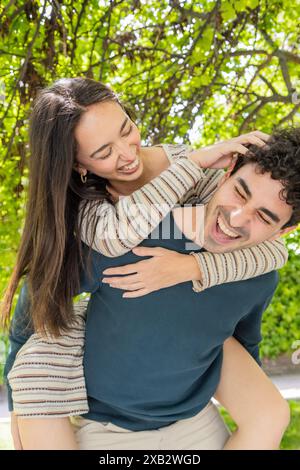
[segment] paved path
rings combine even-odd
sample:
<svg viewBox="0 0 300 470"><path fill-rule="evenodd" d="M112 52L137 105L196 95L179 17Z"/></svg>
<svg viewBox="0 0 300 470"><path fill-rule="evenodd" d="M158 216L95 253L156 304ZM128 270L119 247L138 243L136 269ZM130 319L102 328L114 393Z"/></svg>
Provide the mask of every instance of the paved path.
<svg viewBox="0 0 300 470"><path fill-rule="evenodd" d="M300 400L300 373L298 374L293 374L279 375L271 377L271 378L273 382L281 392L285 399L295 399Z"/></svg>

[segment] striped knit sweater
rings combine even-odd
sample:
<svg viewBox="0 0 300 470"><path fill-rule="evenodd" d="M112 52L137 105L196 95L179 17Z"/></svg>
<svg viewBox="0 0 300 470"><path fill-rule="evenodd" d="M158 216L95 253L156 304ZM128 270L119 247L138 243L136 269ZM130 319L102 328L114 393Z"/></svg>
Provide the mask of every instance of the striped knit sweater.
<svg viewBox="0 0 300 470"><path fill-rule="evenodd" d="M127 252L146 238L178 201L181 204L199 202L206 203L217 188L217 183L224 172L217 170L207 170L203 172L193 162L186 158L188 150L187 146L171 145L163 145L171 164L169 168L141 189L122 199L114 206L106 201L94 208L98 219L95 241L92 242L88 219L83 215L83 241L107 256L117 256ZM14 403L14 411L19 415L25 417L61 417L88 413L88 406L83 369L83 361L85 316L88 300L84 299L74 305L77 322L68 334L64 334L58 339L50 336L44 337L34 333L18 352L14 365L8 375ZM264 242L256 247L223 254L214 254L206 252L193 253L203 275L203 282L194 281L193 286L194 291L199 292L214 285L251 278L281 267L287 261L287 252L282 241ZM134 220L128 220L128 208L136 205ZM155 211L151 210L151 205L155 205Z"/></svg>

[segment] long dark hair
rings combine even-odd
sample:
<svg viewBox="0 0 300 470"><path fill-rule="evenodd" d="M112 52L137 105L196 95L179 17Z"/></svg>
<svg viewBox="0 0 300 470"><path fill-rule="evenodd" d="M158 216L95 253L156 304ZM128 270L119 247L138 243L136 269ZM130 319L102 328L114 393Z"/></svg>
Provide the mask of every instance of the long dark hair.
<svg viewBox="0 0 300 470"><path fill-rule="evenodd" d="M28 200L25 223L15 267L3 301L2 316L4 325L8 326L13 298L21 278L26 274L30 304L30 317L35 331L48 332L57 335L66 330L72 325L74 318L72 297L79 291L80 271L83 265L83 257L80 233L81 228L78 214L79 202L100 201L107 197L106 180L89 172L87 182L83 184L79 174L74 169L76 154L76 144L74 136L74 130L87 106L96 103L111 101L118 103L127 112L115 93L106 85L86 78L60 79L49 87L40 92L34 104L30 122L30 178Z"/></svg>

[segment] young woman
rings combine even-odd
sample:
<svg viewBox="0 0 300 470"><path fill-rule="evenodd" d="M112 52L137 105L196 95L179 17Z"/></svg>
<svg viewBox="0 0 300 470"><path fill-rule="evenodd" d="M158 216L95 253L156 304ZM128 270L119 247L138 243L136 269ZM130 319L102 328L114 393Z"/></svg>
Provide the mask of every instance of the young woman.
<svg viewBox="0 0 300 470"><path fill-rule="evenodd" d="M191 153L183 146L141 148L138 129L115 94L105 86L87 79L70 79L59 81L41 93L35 105L31 120L31 137L30 190L26 221L17 264L6 297L6 317L9 312L13 295L22 276L27 274L31 321L36 333L19 354L9 378L19 415L33 417L29 420L18 418L24 448L77 448L68 418L48 418L47 406L35 406L35 412L24 403L24 391L37 397L41 384L34 389L32 380L28 383L22 378L23 400L18 404L19 382L18 362L30 369L30 354L22 358L23 351L35 353L35 341L48 347L48 358L56 351L58 340L45 341L41 333L60 334L59 343L65 341L64 331L71 335L75 317L72 307L72 297L79 292L80 274L84 261L81 240L106 256L117 256L127 252L140 243L172 209L176 203L189 201L193 195L204 202L216 187L219 172L209 170L206 175L202 168L222 168L229 165L235 151L245 155L247 149L243 144L263 145L267 135L256 132L215 146ZM287 410L285 402L251 358L235 340L231 339L224 347L224 364L217 396L240 425L238 432L228 440L227 446L235 448L251 448L259 445L263 448L276 448L287 423ZM192 280L198 292L217 283L245 279L281 267L286 260L286 252L281 242L266 242L259 247L243 250L245 257L255 255L258 261L255 273L246 269L228 254L196 253L192 256L180 254L180 271L168 278L168 286ZM237 375L250 374L256 386L248 398L247 414L238 399L243 396L244 403L248 388L237 394L230 386ZM265 427L257 439L253 421L249 419L250 403L255 407L255 415L264 418ZM64 405L51 416L69 416L83 413L82 400L78 409L69 410L67 399ZM7 373L21 344L17 344L7 363ZM125 196L113 205L111 195L120 194ZM83 334L77 336L78 348L82 348ZM134 207L134 216L128 220L128 209ZM237 349L241 350L241 361L235 362ZM23 333L23 344L31 333ZM44 383L43 388L51 390L51 385ZM259 409L255 394L260 394ZM219 272L221 265L228 267ZM166 286L162 277L161 288ZM34 417L44 415L42 420ZM277 417L275 427L274 413ZM274 421L270 424L270 415Z"/></svg>

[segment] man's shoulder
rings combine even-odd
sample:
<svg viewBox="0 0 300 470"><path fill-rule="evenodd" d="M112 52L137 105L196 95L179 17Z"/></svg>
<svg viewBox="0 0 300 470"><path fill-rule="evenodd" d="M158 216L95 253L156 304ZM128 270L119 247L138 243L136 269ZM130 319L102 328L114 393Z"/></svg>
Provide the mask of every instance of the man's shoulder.
<svg viewBox="0 0 300 470"><path fill-rule="evenodd" d="M279 281L279 276L278 272L274 270L268 273L248 279L249 280L239 281L246 287L249 297L253 295L255 300L263 299L272 295L276 289Z"/></svg>
<svg viewBox="0 0 300 470"><path fill-rule="evenodd" d="M222 284L211 288L216 290L213 295L221 295L225 305L228 302L231 306L233 298L235 306L241 305L246 306L250 309L255 305L263 304L264 302L272 297L277 287L279 278L277 271L273 271L259 276L244 280Z"/></svg>

